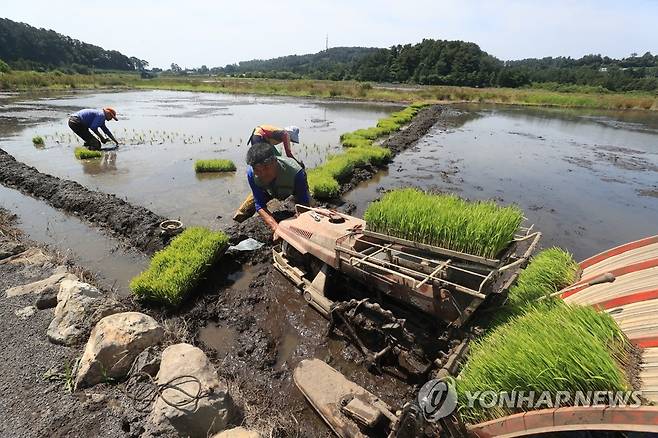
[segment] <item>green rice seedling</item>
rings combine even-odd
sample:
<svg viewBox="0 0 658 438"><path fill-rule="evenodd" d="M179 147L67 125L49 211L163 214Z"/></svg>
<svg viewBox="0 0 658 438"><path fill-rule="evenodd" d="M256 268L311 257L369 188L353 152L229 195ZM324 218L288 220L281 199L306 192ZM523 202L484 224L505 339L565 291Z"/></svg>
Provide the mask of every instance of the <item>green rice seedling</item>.
<svg viewBox="0 0 658 438"><path fill-rule="evenodd" d="M375 145L367 147L361 147L348 149L344 155L348 156L355 166L360 166L368 164L379 165L383 164L391 159L392 153L389 149Z"/></svg>
<svg viewBox="0 0 658 438"><path fill-rule="evenodd" d="M369 127L371 128L359 129L351 133L355 136L358 136L370 140L374 140L386 134L380 128L376 127Z"/></svg>
<svg viewBox="0 0 658 438"><path fill-rule="evenodd" d="M570 306L561 302L548 307L538 306L500 326L480 340L472 344L469 358L456 381L460 414L465 421L476 423L519 412L526 409L509 406L486 408L477 400L472 408L467 405L467 393L490 391L497 393L523 392L527 395L532 390L538 395L545 390L554 396L560 391L566 391L573 395L577 391L628 391L631 387L628 377L622 370L630 360L632 349L630 343L610 316L585 306ZM551 406L535 406L539 408Z"/></svg>
<svg viewBox="0 0 658 438"><path fill-rule="evenodd" d="M515 285L510 288L508 302L511 307L521 308L537 301L540 297L549 295L575 282L579 267L570 253L559 248L553 247L542 251L533 257L528 267L520 273Z"/></svg>
<svg viewBox="0 0 658 438"><path fill-rule="evenodd" d="M230 160L224 159L208 159L204 160L197 160L195 163L195 172L199 173L208 172L228 172L235 171L236 167L234 163Z"/></svg>
<svg viewBox="0 0 658 438"><path fill-rule="evenodd" d="M74 149L74 154L77 159L87 159L100 158L102 155L101 151L95 150L90 150L84 147L78 147Z"/></svg>
<svg viewBox="0 0 658 438"><path fill-rule="evenodd" d="M399 131L403 124L389 118L385 118L378 121L377 126L383 134L387 135L392 132Z"/></svg>
<svg viewBox="0 0 658 438"><path fill-rule="evenodd" d="M516 206L500 207L491 201L467 202L453 195L436 195L428 194L416 189L399 189L388 193L379 201L370 204L364 215L369 229L402 238L484 257L493 258L509 245L523 218L523 212Z"/></svg>
<svg viewBox="0 0 658 438"><path fill-rule="evenodd" d="M310 169L308 173L308 183L310 192L315 199L330 199L335 198L339 195L340 187L338 182L330 175L325 172L320 168Z"/></svg>
<svg viewBox="0 0 658 438"><path fill-rule="evenodd" d="M338 181L344 181L351 176L355 165L354 160L347 154L331 155L326 162L320 166L321 171Z"/></svg>
<svg viewBox="0 0 658 438"><path fill-rule="evenodd" d="M42 146L44 145L44 141L43 137L39 136L34 136L32 140L33 144L37 146Z"/></svg>
<svg viewBox="0 0 658 438"><path fill-rule="evenodd" d="M182 301L199 283L228 245L229 239L223 232L214 232L201 227L194 227L188 229L173 239L169 246L155 254L151 261L149 268L131 280L130 287L133 293L141 299L158 302L171 306L178 306Z"/></svg>
<svg viewBox="0 0 658 438"><path fill-rule="evenodd" d="M340 140L342 145L346 148L363 147L367 147L372 145L373 141L360 136L353 133L346 133L340 136Z"/></svg>

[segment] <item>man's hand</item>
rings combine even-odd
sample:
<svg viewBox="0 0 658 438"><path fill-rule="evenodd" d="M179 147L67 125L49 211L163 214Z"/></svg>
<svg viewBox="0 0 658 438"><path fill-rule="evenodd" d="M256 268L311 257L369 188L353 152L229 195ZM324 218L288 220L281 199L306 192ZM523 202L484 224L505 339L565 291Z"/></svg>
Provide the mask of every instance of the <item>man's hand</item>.
<svg viewBox="0 0 658 438"><path fill-rule="evenodd" d="M101 137L100 139L103 144L107 143L108 139L104 137Z"/></svg>

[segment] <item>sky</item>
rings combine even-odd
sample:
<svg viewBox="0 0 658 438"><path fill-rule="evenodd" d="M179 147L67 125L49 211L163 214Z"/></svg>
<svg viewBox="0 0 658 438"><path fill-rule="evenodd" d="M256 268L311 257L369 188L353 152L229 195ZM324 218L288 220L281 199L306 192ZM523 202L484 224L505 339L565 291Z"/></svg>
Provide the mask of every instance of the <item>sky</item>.
<svg viewBox="0 0 658 438"><path fill-rule="evenodd" d="M395 44L416 43L425 38L469 41L477 44L485 51L503 60L550 56L580 57L594 52L620 59L633 53L658 52L658 0L591 1L587 0L554 0L550 1L520 0L327 0L233 1L187 0L137 0L81 1L24 0L3 3L0 16L39 27L47 28L83 41L149 61L152 67L168 68L172 62L184 67L219 66L251 59L265 59L292 54L314 53L324 49L327 35L330 47L343 46L388 47Z"/></svg>

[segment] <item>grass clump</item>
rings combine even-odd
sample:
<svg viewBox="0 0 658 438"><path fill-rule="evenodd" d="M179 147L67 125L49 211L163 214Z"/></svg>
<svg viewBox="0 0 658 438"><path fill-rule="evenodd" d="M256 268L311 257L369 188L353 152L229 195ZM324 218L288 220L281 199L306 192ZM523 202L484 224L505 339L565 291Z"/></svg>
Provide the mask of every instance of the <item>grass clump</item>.
<svg viewBox="0 0 658 438"><path fill-rule="evenodd" d="M548 296L575 282L579 267L570 253L559 248L553 247L542 251L533 257L527 268L520 273L517 282L509 291L508 304L514 308L523 308L535 302L542 296Z"/></svg>
<svg viewBox="0 0 658 438"><path fill-rule="evenodd" d="M456 383L460 414L465 421L476 423L520 412L525 409L507 406L488 408L483 407L477 398L473 407L468 406L466 394L492 390L496 393L525 392L535 391L537 397L545 390L554 395L559 391L567 391L573 395L577 391L625 391L631 388L628 378L622 370L629 363L631 355L630 343L610 316L585 306L572 306L562 303L556 303L550 306L536 307L500 326L476 343L472 344L470 356ZM551 406L534 406L538 408Z"/></svg>
<svg viewBox="0 0 658 438"><path fill-rule="evenodd" d="M169 246L155 254L151 261L149 268L131 280L130 287L133 293L140 298L165 304L171 306L178 306L182 301L199 283L203 278L207 271L228 246L229 238L222 232L214 232L201 227L194 227L188 229L173 239Z"/></svg>
<svg viewBox="0 0 658 438"><path fill-rule="evenodd" d="M84 147L77 147L79 148L75 148L74 153L76 158L79 159L87 159L100 158L102 155L101 151L95 150L90 150Z"/></svg>
<svg viewBox="0 0 658 438"><path fill-rule="evenodd" d="M45 143L43 137L39 136L34 136L32 140L33 144L39 146L43 146Z"/></svg>
<svg viewBox="0 0 658 438"><path fill-rule="evenodd" d="M230 160L226 159L208 159L204 160L197 160L195 163L195 172L199 173L208 172L228 172L235 171L236 167L234 163Z"/></svg>
<svg viewBox="0 0 658 438"><path fill-rule="evenodd" d="M343 147L348 148L364 147L368 147L372 145L373 141L351 132L347 133L341 134L340 140Z"/></svg>
<svg viewBox="0 0 658 438"><path fill-rule="evenodd" d="M501 207L490 201L469 202L453 195L429 194L416 189L399 189L388 193L379 201L370 204L364 216L370 230L410 240L483 257L494 258L511 242L523 218L523 212L516 206Z"/></svg>

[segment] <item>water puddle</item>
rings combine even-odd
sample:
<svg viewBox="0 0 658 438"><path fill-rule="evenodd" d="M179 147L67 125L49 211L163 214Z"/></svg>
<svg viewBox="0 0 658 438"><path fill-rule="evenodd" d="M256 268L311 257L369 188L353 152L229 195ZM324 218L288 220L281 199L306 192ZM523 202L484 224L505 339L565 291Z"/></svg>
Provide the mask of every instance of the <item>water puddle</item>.
<svg viewBox="0 0 658 438"><path fill-rule="evenodd" d="M76 263L89 270L98 274L97 281L106 289L115 288L120 295L126 296L130 294L128 285L131 279L147 267L150 259L142 254L125 248L116 240L103 234L99 229L88 225L76 217L65 214L36 199L24 195L18 191L0 185L0 205L19 217L18 227L32 240L47 244L62 252L72 251L72 255Z"/></svg>
<svg viewBox="0 0 658 438"><path fill-rule="evenodd" d="M210 323L199 330L199 341L216 351L219 357L223 357L229 354L237 337L237 332L232 328L216 323Z"/></svg>
<svg viewBox="0 0 658 438"><path fill-rule="evenodd" d="M255 267L248 265L244 265L242 270L236 271L228 275L227 279L232 282L231 288L237 290L248 289L252 280L256 277L257 273L257 269Z"/></svg>

